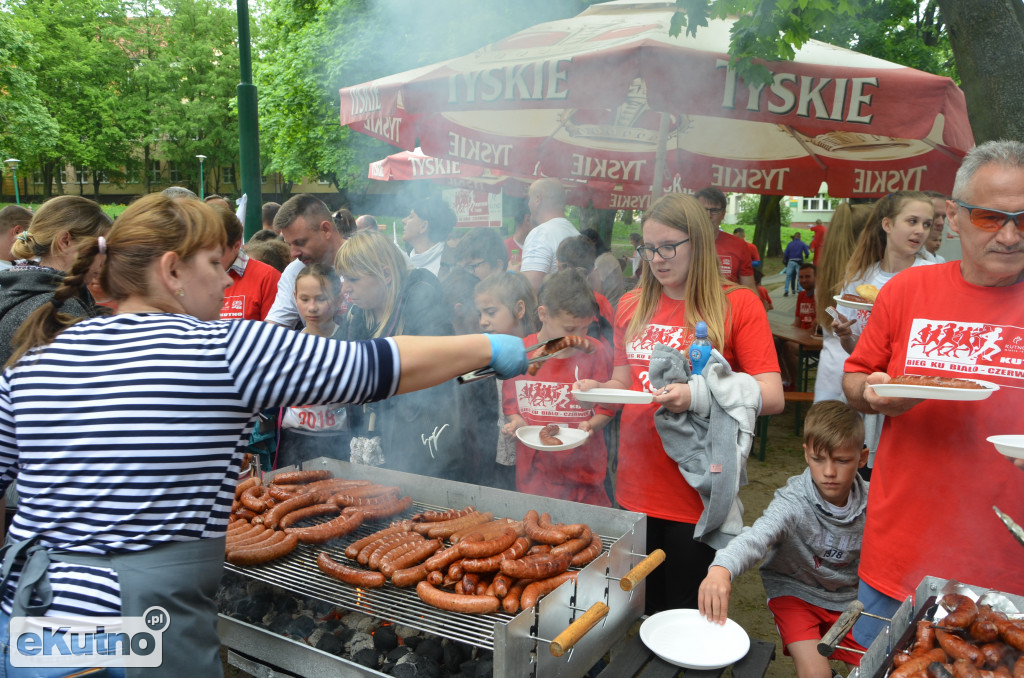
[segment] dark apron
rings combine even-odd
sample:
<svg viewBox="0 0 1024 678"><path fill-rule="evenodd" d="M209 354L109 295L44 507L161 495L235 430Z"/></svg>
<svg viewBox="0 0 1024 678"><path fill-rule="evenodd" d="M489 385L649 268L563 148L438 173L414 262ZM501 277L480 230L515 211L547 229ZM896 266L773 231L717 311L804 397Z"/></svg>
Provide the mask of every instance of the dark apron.
<svg viewBox="0 0 1024 678"><path fill-rule="evenodd" d="M126 678L179 678L183 676L217 677L222 675L215 597L222 574L225 548L225 537L184 542L171 542L142 551L106 555L74 554L67 552L50 552L31 540L7 544L4 548L1 587L20 553L26 558L15 596L12 616L31 615L41 616L53 600L47 572L48 562L53 561L113 569L118 575L121 599L121 617L141 617L149 607L157 606L166 609L170 622L162 636L163 658L159 668L125 668ZM41 606L29 605L33 592L44 602Z"/></svg>

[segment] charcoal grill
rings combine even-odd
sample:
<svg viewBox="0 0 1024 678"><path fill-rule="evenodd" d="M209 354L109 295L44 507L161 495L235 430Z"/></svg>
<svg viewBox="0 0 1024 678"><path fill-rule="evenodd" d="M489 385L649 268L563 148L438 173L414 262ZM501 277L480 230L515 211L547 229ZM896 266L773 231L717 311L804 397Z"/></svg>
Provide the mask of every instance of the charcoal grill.
<svg viewBox="0 0 1024 678"><path fill-rule="evenodd" d="M914 596L908 596L895 613L889 623L867 649L863 656L859 667L850 674L849 678L883 678L891 667L893 654L897 651L906 648L914 638L916 622L924 617L942 595L950 580L929 576L924 578L915 591ZM1006 598L1013 602L1019 610L1024 611L1024 596L1005 593ZM960 584L979 596L989 589L981 587Z"/></svg>
<svg viewBox="0 0 1024 678"><path fill-rule="evenodd" d="M329 546L301 544L291 555L260 567L225 566L228 571L277 586L296 595L315 598L334 605L493 652L494 678L521 678L531 676L578 678L591 668L643 613L645 585L642 581L627 593L618 582L646 557L646 515L576 503L320 458L303 464L305 470L329 469L336 477L363 479L399 487L415 499L407 515L424 510L458 508L471 505L500 517L520 517L531 509L549 513L559 522L589 524L602 538L604 553L578 573L577 581L566 583L539 601L535 608L515 614L469 615L438 610L421 602L413 589L398 589L389 584L379 589L359 589L323 575L316 566L316 556L322 549L340 558L347 544L384 526L379 520ZM222 614L218 627L223 645L250 658L241 660L243 668L260 675L274 675L272 666L303 676L381 676L385 674ZM598 602L608 605L609 613L560 658L553 655L548 644ZM265 662L266 666L248 666L243 663Z"/></svg>

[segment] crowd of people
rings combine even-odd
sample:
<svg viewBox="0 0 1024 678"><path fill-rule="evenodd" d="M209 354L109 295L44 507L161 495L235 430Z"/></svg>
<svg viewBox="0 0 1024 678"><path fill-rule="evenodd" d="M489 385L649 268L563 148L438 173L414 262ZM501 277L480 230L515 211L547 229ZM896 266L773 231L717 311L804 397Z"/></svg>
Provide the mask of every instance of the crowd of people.
<svg viewBox="0 0 1024 678"><path fill-rule="evenodd" d="M261 412L279 431L271 464L284 467L322 456L647 514L647 550L664 549L668 559L647 581L647 613L691 606L719 623L727 616L731 580L767 555L761 571L781 635L801 677L832 676L813 644L853 598L886 615L929 574L1022 594L1015 543L990 514L993 502L1012 515L1024 516L1024 477L983 440L990 434L1014 432L1024 374L986 352L966 350L942 361L924 359L924 324L951 323L1001 335L1007 359L1024 338L1020 290L1024 269L1024 144L992 141L969 153L949 199L904 190L868 206L841 204L830 224L815 231L811 249L797 237L786 249L786 290L798 294L794 325L824 332L824 347L803 436L808 470L781 489L763 517L745 532L735 490L742 484L756 417L783 411L785 366L795 356L771 337L756 247L721 229L727 201L719 189L661 196L644 216L633 242L632 280L595 231L579 231L565 216L565 189L554 179L536 181L509 237L479 228L453 241L454 213L437 198L417 202L404 220L402 244L380 235L373 217L330 208L312 194L263 207L264 230L243 245L241 223L224 198L155 194L136 201L112 224L95 202L67 195L49 200L37 212L0 210L0 238L10 237L12 266L0 273L0 331L11 341L0 386L0 483L18 488L4 563L3 614L40 610L38 597L48 586L47 615L129 614L157 599L216 638L211 605L234 483L254 420ZM1004 388L979 405L880 397L869 387L901 374L984 375ZM526 445L515 436L520 427L553 423L589 432L583 446L557 454ZM593 350L567 349L526 375L526 347L567 335L588 336ZM939 264L928 247L945 223L961 238L964 260ZM598 387L652 394L649 404L602 404L572 396ZM215 643L182 636L201 651L178 658L172 670L215 670ZM870 312L830 301L864 283L882 290ZM700 322L714 350L700 373L685 358ZM499 378L458 385L452 377L490 364ZM869 646L878 628L859 623L847 649ZM179 554L186 564L153 585L153 570ZM941 517L955 505L956 522Z"/></svg>

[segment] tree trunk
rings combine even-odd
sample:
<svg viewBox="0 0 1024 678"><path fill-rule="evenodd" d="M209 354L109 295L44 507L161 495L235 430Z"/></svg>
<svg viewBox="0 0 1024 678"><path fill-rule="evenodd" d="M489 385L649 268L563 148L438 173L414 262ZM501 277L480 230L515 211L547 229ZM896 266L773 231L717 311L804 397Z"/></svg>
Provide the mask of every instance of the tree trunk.
<svg viewBox="0 0 1024 678"><path fill-rule="evenodd" d="M616 210L605 210L594 208L591 204L581 209L581 217L580 222L581 230L588 228L593 228L598 234L601 239L606 245L610 246L616 212Z"/></svg>
<svg viewBox="0 0 1024 678"><path fill-rule="evenodd" d="M778 256L782 254L781 237L781 219L780 204L783 196L775 195L761 195L756 218L756 225L754 237L754 242L763 256Z"/></svg>
<svg viewBox="0 0 1024 678"><path fill-rule="evenodd" d="M1024 29L1009 0L939 0L965 95L970 122L976 143L1002 138L1024 140L1024 117L1019 114L1024 108L1024 83L1019 76L1024 70Z"/></svg>

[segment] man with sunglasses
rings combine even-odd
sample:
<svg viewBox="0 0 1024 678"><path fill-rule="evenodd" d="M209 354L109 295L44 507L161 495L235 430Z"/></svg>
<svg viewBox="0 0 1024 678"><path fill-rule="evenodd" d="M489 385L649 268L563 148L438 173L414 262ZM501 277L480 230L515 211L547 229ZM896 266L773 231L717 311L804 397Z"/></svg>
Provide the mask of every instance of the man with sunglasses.
<svg viewBox="0 0 1024 678"><path fill-rule="evenodd" d="M985 440L990 435L1021 432L1021 414L1024 410L1024 142L995 140L976 147L965 157L946 205L947 224L960 236L963 260L906 269L882 288L857 347L845 364L844 391L851 404L865 412L886 414L873 470L860 568L859 599L872 614L888 617L928 574L1016 594L1024 594L1019 545L991 511L994 505L1020 520L1024 515L1024 474ZM973 402L881 396L871 388L901 374L983 379L1000 387L985 400ZM857 642L868 645L881 629L881 623L863 616L852 632ZM958 389L943 389L938 393L956 398Z"/></svg>
<svg viewBox="0 0 1024 678"><path fill-rule="evenodd" d="M697 192L695 196L708 215L710 220L716 231L715 246L721 274L730 281L749 287L756 292L756 285L754 281L752 259L748 244L744 239L722 231L721 227L726 211L727 202L725 194L717 187L709 186Z"/></svg>

